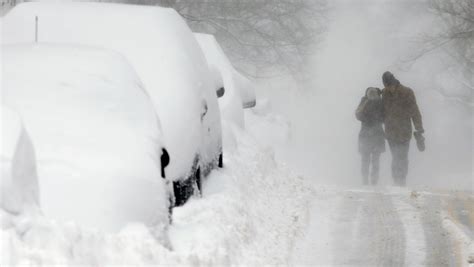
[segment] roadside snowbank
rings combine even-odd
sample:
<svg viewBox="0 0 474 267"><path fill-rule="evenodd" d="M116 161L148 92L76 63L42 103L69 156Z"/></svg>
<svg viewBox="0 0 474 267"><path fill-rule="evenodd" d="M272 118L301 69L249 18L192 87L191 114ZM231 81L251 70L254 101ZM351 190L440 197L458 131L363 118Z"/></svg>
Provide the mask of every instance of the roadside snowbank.
<svg viewBox="0 0 474 267"><path fill-rule="evenodd" d="M231 154L225 164L225 170L214 172L205 183L204 192L205 198L192 201L185 207L177 209L174 215L174 224L171 230L171 239L174 247L185 254L191 263L218 264L286 264L292 250L294 238L306 223L308 203L312 188L300 177L296 177L274 159L274 151L269 147L263 150L253 135L244 134L238 138L239 146L236 152ZM252 112L246 113L254 123L259 117ZM250 129L259 125L248 125ZM259 133L265 135L264 131Z"/></svg>
<svg viewBox="0 0 474 267"><path fill-rule="evenodd" d="M236 150L225 150L225 168L213 172L203 183L203 197L192 199L185 205L174 210L173 224L170 228L169 237L172 250L157 242L148 228L140 224L132 225L115 234L107 234L72 224L60 224L43 217L15 217L8 215L14 222L12 227L2 229L0 263L19 264L78 264L97 265L120 264L181 264L204 265L231 264L287 264L292 249L295 236L302 230L307 220L308 206L311 190L302 178L296 177L274 159L273 149L269 147L264 149L258 142L261 136L238 131L236 141ZM249 121L248 128L257 127L262 125L275 126L272 130L280 128L267 120L270 116L260 109L259 115L251 111L246 111ZM267 133L260 131L262 137Z"/></svg>
<svg viewBox="0 0 474 267"><path fill-rule="evenodd" d="M474 267L474 242L472 238L473 233L471 229L463 230L460 224L455 222L451 216L446 212L444 211L440 213L443 218L442 224L445 230L450 234L452 246L456 249L456 264L459 266L465 266ZM471 236L468 235L470 232Z"/></svg>

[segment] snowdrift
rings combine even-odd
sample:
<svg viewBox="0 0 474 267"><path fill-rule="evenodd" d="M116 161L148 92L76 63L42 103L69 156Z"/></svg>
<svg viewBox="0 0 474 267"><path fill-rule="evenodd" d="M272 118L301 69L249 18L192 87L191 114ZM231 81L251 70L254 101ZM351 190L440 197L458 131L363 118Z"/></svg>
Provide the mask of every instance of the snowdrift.
<svg viewBox="0 0 474 267"><path fill-rule="evenodd" d="M62 221L74 221L80 225L108 231L117 231L129 223L138 222L159 227L167 224L168 198L161 172L160 160L162 141L158 118L148 97L134 71L119 54L87 47L52 45L14 45L2 47L3 56L2 60L3 68L2 101L19 112L35 146L37 158L41 209L46 216Z"/></svg>
<svg viewBox="0 0 474 267"><path fill-rule="evenodd" d="M226 151L225 168L213 172L203 185L203 198L191 198L188 203L174 210L173 221L169 233L171 251L154 238L152 230L140 224L131 225L116 234L108 234L72 224L59 224L44 218L37 218L29 221L20 236L18 229L22 224L17 224L16 228L2 230L3 239L2 255L7 263L20 264L69 264L98 265L126 264L173 265L260 265L287 264L297 235L302 232L306 223L311 194L311 186L307 185L302 178L294 175L274 159L272 147L263 148L257 141L275 130L285 131L282 124L273 125L264 110L259 110L260 116L248 109L249 127L261 129L258 136L242 132L236 141L238 145L235 151Z"/></svg>

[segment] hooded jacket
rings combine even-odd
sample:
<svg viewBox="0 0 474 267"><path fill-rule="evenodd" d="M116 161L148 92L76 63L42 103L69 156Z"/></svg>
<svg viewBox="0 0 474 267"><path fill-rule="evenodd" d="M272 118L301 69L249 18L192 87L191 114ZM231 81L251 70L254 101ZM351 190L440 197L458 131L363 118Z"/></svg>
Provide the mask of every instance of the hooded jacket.
<svg viewBox="0 0 474 267"><path fill-rule="evenodd" d="M363 97L356 111L356 118L361 121L361 129L359 135L359 153L381 153L385 151L385 144L384 131L382 126L383 120L383 107L381 99L374 100L370 100L366 97Z"/></svg>

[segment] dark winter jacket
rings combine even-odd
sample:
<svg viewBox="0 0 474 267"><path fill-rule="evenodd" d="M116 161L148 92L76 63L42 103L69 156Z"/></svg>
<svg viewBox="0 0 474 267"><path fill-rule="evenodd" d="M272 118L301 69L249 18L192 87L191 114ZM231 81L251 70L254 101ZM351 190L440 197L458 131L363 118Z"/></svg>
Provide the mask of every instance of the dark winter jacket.
<svg viewBox="0 0 474 267"><path fill-rule="evenodd" d="M398 83L387 87L382 92L382 97L386 138L389 140L402 143L407 142L411 139L412 131L412 127L411 122L413 121L416 131L423 133L422 117L417 104L413 90Z"/></svg>
<svg viewBox="0 0 474 267"><path fill-rule="evenodd" d="M359 153L381 153L385 151L385 142L384 131L382 126L383 120L383 106L381 100L370 100L366 97L363 97L356 111L356 118L361 121L361 129L359 135Z"/></svg>

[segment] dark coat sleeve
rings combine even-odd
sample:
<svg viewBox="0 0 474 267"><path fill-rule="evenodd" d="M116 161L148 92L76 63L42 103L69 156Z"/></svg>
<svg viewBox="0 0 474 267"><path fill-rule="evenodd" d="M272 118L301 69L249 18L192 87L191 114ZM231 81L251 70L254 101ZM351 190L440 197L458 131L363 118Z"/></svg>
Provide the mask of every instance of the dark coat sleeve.
<svg viewBox="0 0 474 267"><path fill-rule="evenodd" d="M363 97L360 102L360 103L357 108L355 114L357 119L361 121L364 121L365 119L365 108L367 104L368 101L366 97Z"/></svg>
<svg viewBox="0 0 474 267"><path fill-rule="evenodd" d="M419 108L417 104L415 95L412 89L409 89L409 104L410 116L413 122L416 131L423 133L424 131L423 127L422 118Z"/></svg>

